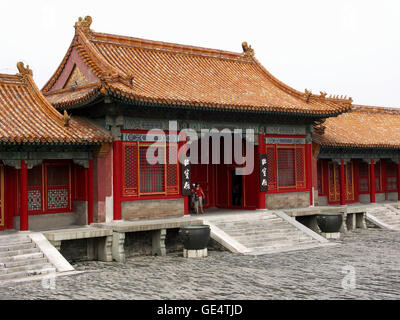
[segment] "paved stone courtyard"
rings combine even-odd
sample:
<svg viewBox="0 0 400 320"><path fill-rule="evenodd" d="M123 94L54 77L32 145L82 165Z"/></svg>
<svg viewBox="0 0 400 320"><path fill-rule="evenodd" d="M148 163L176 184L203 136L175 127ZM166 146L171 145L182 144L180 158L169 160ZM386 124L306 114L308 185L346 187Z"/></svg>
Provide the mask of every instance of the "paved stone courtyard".
<svg viewBox="0 0 400 320"><path fill-rule="evenodd" d="M250 299L254 300L265 299L400 299L400 232L375 229L359 230L347 234L339 241L342 245L294 252L255 256L246 256L211 250L208 257L200 260L183 258L181 253L170 254L164 257L142 256L128 258L127 263L83 262L75 264L76 269L84 272L79 274L57 277L53 289L41 281L33 281L0 285L0 299L77 299L234 299Z"/></svg>

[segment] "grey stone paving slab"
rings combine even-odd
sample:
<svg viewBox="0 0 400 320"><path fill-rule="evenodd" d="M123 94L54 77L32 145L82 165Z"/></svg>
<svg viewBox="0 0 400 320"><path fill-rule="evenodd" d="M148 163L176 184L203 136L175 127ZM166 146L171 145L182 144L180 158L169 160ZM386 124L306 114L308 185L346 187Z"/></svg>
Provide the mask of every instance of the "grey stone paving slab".
<svg viewBox="0 0 400 320"><path fill-rule="evenodd" d="M139 256L127 259L126 263L110 262L82 262L75 265L75 269L84 272L80 274L56 277L54 289L44 288L41 281L34 281L0 286L0 299L88 299L250 299L254 300L263 299L400 299L400 231L375 229L359 230L347 233L338 241L342 245L268 255L248 256L228 252L210 251L208 257L201 259L188 259L183 257L181 252L162 256ZM348 270L354 270L354 286L346 280L349 275Z"/></svg>

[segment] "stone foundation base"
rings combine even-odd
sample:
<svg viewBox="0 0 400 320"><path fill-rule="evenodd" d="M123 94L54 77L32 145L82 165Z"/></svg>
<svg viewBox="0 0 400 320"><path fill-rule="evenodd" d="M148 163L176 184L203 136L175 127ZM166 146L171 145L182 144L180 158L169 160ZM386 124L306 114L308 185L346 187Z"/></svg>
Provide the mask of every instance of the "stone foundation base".
<svg viewBox="0 0 400 320"><path fill-rule="evenodd" d="M207 248L199 250L191 250L183 249L183 256L186 258L200 258L207 257L208 253Z"/></svg>
<svg viewBox="0 0 400 320"><path fill-rule="evenodd" d="M320 234L327 239L340 239L340 232L325 233L323 232Z"/></svg>

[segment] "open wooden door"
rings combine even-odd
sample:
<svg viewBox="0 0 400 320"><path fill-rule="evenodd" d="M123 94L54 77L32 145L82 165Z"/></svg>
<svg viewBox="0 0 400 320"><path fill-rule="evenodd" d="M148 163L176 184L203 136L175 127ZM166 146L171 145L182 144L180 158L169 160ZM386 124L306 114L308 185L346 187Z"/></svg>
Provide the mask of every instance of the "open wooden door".
<svg viewBox="0 0 400 320"><path fill-rule="evenodd" d="M340 200L340 176L339 167L336 163L332 162L329 162L331 163L328 163L328 167L329 195L329 202L339 202Z"/></svg>
<svg viewBox="0 0 400 320"><path fill-rule="evenodd" d="M210 181L209 172L209 165L207 164L196 164L191 166L191 180L192 184L195 183L199 183L201 187L202 188L206 198L205 201L204 208L210 207L213 204L209 202L212 200L211 190L212 190Z"/></svg>
<svg viewBox="0 0 400 320"><path fill-rule="evenodd" d="M353 166L352 162L350 162L345 165L346 179L346 201L352 202L353 200L354 202L354 179Z"/></svg>
<svg viewBox="0 0 400 320"><path fill-rule="evenodd" d="M340 201L340 168L338 164L334 162L330 162L328 165L329 197L329 202L333 203ZM353 166L352 162L348 162L350 163L345 164L345 173L346 195L346 201L350 202L354 201L354 179Z"/></svg>

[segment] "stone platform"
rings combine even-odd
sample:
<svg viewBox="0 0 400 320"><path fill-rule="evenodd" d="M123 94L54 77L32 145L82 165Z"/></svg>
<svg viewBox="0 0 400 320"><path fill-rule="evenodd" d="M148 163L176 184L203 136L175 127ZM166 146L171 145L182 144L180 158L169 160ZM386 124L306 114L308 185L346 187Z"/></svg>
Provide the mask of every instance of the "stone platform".
<svg viewBox="0 0 400 320"><path fill-rule="evenodd" d="M303 208L289 209L281 210L289 216L293 217L300 221L309 228L318 233L321 233L317 224L316 219L316 214L324 212L341 213L343 217L343 222L341 227L340 232L346 232L349 230L355 230L356 228L365 229L367 228L366 223L366 211L372 207L376 206L376 204L367 204L356 203L340 206L319 206Z"/></svg>
<svg viewBox="0 0 400 320"><path fill-rule="evenodd" d="M54 247L60 251L61 247L61 242L70 240L87 239L88 241L87 252L88 250L88 256L90 260L112 261L112 253L111 249L112 245L112 230L106 229L97 228L92 226L76 226L62 229L43 231L43 234L49 241Z"/></svg>
<svg viewBox="0 0 400 320"><path fill-rule="evenodd" d="M109 230L112 234L112 259L119 262L125 262L126 258L124 245L125 243L125 234L131 232L152 231L152 254L162 256L166 255L165 241L167 229L171 229L180 228L181 226L188 225L203 224L202 219L190 216L185 216L178 218L159 219L151 220L129 221L115 221L108 223L96 223L91 225L102 230Z"/></svg>

